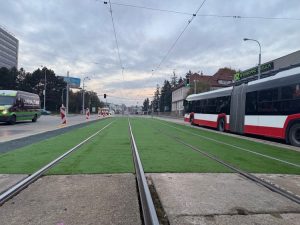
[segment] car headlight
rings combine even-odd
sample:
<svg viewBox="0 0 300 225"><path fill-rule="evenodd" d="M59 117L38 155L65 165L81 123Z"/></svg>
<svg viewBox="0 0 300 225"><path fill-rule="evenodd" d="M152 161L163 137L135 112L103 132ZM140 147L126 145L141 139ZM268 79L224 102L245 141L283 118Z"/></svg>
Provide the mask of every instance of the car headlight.
<svg viewBox="0 0 300 225"><path fill-rule="evenodd" d="M8 113L8 110L6 109L2 111L2 115L3 113L4 115Z"/></svg>

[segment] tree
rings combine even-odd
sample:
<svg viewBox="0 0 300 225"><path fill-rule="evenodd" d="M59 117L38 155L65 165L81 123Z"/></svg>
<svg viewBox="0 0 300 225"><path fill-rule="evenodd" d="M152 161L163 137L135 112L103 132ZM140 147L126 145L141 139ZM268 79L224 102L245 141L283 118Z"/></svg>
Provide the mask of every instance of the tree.
<svg viewBox="0 0 300 225"><path fill-rule="evenodd" d="M153 103L153 108L154 112L159 112L159 107L160 95L159 97L160 93L160 89L158 84L157 83L156 91L154 93L154 97L153 101L152 105Z"/></svg>
<svg viewBox="0 0 300 225"><path fill-rule="evenodd" d="M0 70L0 89L17 90L25 91L37 94L40 98L42 108L44 103L44 97L43 92L45 88L45 72L46 74L46 109L52 111L59 111L60 106L64 102L65 104L66 83L62 77L56 76L53 70L48 69L45 67L42 69L39 68L31 73L25 71L22 67L19 71L15 68L9 69L2 67ZM74 91L70 88L69 95L69 112L79 113L82 107L82 92ZM86 92L85 95L86 100L85 104L85 108L88 107L91 109L93 107L103 107L104 103L99 100L97 93L93 92ZM62 94L64 95L64 99L62 99Z"/></svg>
<svg viewBox="0 0 300 225"><path fill-rule="evenodd" d="M180 84L185 81L183 79L180 75L180 78L178 80L178 84Z"/></svg>
<svg viewBox="0 0 300 225"><path fill-rule="evenodd" d="M169 81L165 80L164 83L163 87L161 89L160 104L159 102L160 107L159 107L161 112L167 112L171 111L172 97L172 89L171 85Z"/></svg>
<svg viewBox="0 0 300 225"><path fill-rule="evenodd" d="M4 67L3 67L1 68L0 69L0 89L17 90L17 80L18 72L16 68L14 67L10 69L8 69Z"/></svg>
<svg viewBox="0 0 300 225"><path fill-rule="evenodd" d="M189 91L188 90L188 95L196 93L200 93L205 92L210 90L210 84L205 82L197 81L195 82L197 83L193 82L189 85L191 85ZM195 89L196 87L196 91L195 93Z"/></svg>
<svg viewBox="0 0 300 225"><path fill-rule="evenodd" d="M46 109L47 109L51 111L57 111L61 105L61 97L62 91L66 86L66 82L64 82L63 78L56 76L53 70L50 70L45 67L42 70L40 69L35 70L31 75L31 73L27 73L25 77L19 85L20 89L26 91L38 94L41 100L41 104L43 107L44 101L44 97L43 92L45 88L45 71L46 73Z"/></svg>
<svg viewBox="0 0 300 225"><path fill-rule="evenodd" d="M145 112L148 112L150 108L149 98L146 98L143 103L143 109L141 109Z"/></svg>

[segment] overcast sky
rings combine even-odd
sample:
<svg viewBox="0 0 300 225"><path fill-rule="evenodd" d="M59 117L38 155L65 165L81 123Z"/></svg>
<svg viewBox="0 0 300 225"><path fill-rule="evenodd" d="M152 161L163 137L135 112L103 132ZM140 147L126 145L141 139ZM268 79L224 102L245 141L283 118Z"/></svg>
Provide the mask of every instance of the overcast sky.
<svg viewBox="0 0 300 225"><path fill-rule="evenodd" d="M141 104L146 97L151 97L157 84L162 84L164 79L170 79L174 69L177 76L183 76L190 70L194 72L202 71L206 75L213 75L220 67L229 67L243 70L256 65L258 61L258 45L254 42L243 42L245 37L259 40L262 46L262 63L271 60L300 49L300 0L207 0L168 56L158 69L157 67L191 18L192 15L150 10L133 7L118 5L123 4L183 12L194 14L204 0L111 0L113 17L120 51L120 56L124 69L123 76L118 56L109 5L99 0L0 0L0 25L15 35L19 42L19 66L30 72L36 69L41 65L45 65L59 75L65 75L69 70L71 76L82 78L89 76L90 80L86 81L87 89L95 91L102 96L106 92L110 102L132 105ZM202 16L205 15L291 18L295 20L279 19L262 19L223 17Z"/></svg>

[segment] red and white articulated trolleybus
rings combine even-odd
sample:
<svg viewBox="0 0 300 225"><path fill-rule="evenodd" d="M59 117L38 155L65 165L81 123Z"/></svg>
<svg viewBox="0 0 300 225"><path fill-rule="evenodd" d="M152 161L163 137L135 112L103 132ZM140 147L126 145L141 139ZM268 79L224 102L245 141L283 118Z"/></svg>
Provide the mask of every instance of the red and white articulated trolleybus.
<svg viewBox="0 0 300 225"><path fill-rule="evenodd" d="M186 98L185 107L186 112L185 117L185 121L194 124L216 128L220 131L228 131L241 134L252 134L287 140L285 141L295 146L300 146L300 77L299 68L296 74L294 69L281 72L273 76L253 81L236 86L225 88L203 93L190 95Z"/></svg>

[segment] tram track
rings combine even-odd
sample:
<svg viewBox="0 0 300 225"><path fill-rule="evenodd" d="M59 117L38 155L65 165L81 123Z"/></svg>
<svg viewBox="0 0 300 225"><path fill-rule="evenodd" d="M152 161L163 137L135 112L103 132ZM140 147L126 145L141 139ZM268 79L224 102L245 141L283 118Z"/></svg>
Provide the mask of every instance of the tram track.
<svg viewBox="0 0 300 225"><path fill-rule="evenodd" d="M133 163L135 170L135 180L139 202L141 219L144 225L158 225L161 218L160 214L159 220L156 213L158 209L157 204L153 204L153 200L157 200L158 196L153 195L153 191L150 187L155 188L153 184L151 187L146 178L136 142L134 134L134 129L132 129L131 122L135 125L129 117L126 124L124 120L124 130L128 129L129 136L130 140ZM246 179L259 184L299 204L300 204L300 197L286 191L250 173L248 173L227 162L215 155L206 151L208 149L193 145L190 141L185 139L185 137L179 134L183 134L178 130L173 128L174 133L158 126L158 122L157 125L149 126L154 130L175 142L192 150L228 168L232 171L242 176ZM73 152L85 144L102 131L110 126L115 120L114 120L83 141L78 144L74 147L39 170L12 187L10 191L8 190L0 195L0 206L5 202L14 196L41 177L50 169L54 167L59 162L64 159ZM138 127L136 127L136 135L138 138ZM31 180L31 182L27 184L27 180ZM123 134L128 137L124 131ZM86 151L82 153L88 154ZM129 142L126 143L129 147Z"/></svg>
<svg viewBox="0 0 300 225"><path fill-rule="evenodd" d="M131 124L129 118L128 119L129 131L130 135L132 152L133 156L135 169L137 184L138 184L138 188L140 203L142 209L143 221L145 225L159 225L159 222L151 195L147 182L143 168L139 155L137 147L134 136L132 130Z"/></svg>
<svg viewBox="0 0 300 225"><path fill-rule="evenodd" d="M0 195L0 206L4 204L7 201L16 195L31 184L33 183L42 176L53 167L68 156L73 152L89 141L91 139L97 135L112 124L115 121L113 121L108 124L75 146L49 163L32 174L16 184L9 188Z"/></svg>
<svg viewBox="0 0 300 225"><path fill-rule="evenodd" d="M231 164L226 162L213 154L209 153L202 148L197 147L187 142L182 139L177 135L176 136L166 132L161 129L152 127L154 128L153 129L157 130L158 132L175 141L185 146L194 151L199 153L207 158L208 158L224 166L234 172L241 175L246 179L259 184L267 188L272 191L277 193L289 199L294 202L300 204L300 196L294 194L290 192L285 190L278 186L258 177L252 174L238 168L238 167L234 166Z"/></svg>
<svg viewBox="0 0 300 225"><path fill-rule="evenodd" d="M132 157L135 170L136 181L137 187L137 192L139 201L141 218L143 222L143 225L159 225L158 216L157 218L156 210L152 198L148 185L147 181L139 155L129 118L128 119L128 128L129 134L132 153ZM87 138L52 161L35 172L12 186L5 191L0 194L0 206L18 194L36 181L52 168L56 166L60 162L81 147L108 127L116 121L114 120Z"/></svg>
<svg viewBox="0 0 300 225"><path fill-rule="evenodd" d="M271 156L254 151L249 149L245 148L232 144L226 143L227 142L217 140L213 138L207 137L206 136L190 132L179 128L175 126L170 125L166 123L162 122L159 121L159 123L169 127L191 135L199 137L203 139L227 146L243 151L256 155L266 158L283 163L289 165L299 168L300 168L300 164L293 163L286 160L279 159Z"/></svg>

